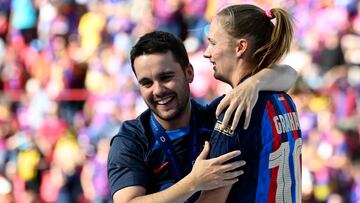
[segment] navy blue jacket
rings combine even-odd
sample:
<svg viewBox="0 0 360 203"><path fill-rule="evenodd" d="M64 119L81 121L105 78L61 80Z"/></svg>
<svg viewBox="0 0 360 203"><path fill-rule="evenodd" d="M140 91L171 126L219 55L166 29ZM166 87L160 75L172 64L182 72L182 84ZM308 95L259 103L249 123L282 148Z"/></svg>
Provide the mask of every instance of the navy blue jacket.
<svg viewBox="0 0 360 203"><path fill-rule="evenodd" d="M116 136L111 140L111 146L108 161L108 173L111 191L112 196L116 191L129 186L142 186L146 188L147 194L157 192L170 186L176 182L176 180L170 168L165 154L158 144L152 132L150 124L150 119L151 111L148 109L135 119L124 122ZM204 107L192 100L192 115L195 115L196 124L192 123L189 125L195 125L198 130L201 140L199 148L201 149L205 140L209 140L215 121L215 109L220 98L208 106ZM177 155L180 165L184 166L184 176L190 172L192 168L187 165L188 159L189 143L188 145L189 134L171 139L174 150Z"/></svg>

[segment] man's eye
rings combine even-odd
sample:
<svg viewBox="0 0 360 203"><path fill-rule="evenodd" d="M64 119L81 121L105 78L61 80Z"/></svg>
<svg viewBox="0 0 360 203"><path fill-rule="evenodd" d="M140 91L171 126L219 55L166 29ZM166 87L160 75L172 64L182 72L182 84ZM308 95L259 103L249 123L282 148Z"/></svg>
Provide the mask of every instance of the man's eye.
<svg viewBox="0 0 360 203"><path fill-rule="evenodd" d="M143 82L141 83L140 84L140 85L147 88L151 87L152 83L150 82Z"/></svg>
<svg viewBox="0 0 360 203"><path fill-rule="evenodd" d="M160 78L162 79L160 80L164 81L168 81L172 79L172 76L164 76Z"/></svg>

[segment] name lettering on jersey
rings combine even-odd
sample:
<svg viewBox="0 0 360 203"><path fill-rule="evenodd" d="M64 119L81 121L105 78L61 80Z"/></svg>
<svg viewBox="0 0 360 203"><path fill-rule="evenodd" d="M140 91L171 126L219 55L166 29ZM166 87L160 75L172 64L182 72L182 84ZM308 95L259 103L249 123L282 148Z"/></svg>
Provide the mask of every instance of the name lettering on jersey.
<svg viewBox="0 0 360 203"><path fill-rule="evenodd" d="M276 130L278 134L286 133L292 131L300 130L300 124L298 118L298 116L296 112L291 112L284 114L275 116L273 117L273 121L275 124Z"/></svg>
<svg viewBox="0 0 360 203"><path fill-rule="evenodd" d="M229 136L233 136L234 132L234 130L231 130L231 126L229 126L229 125L224 128L222 128L222 122L218 120L215 125L215 130L225 135Z"/></svg>

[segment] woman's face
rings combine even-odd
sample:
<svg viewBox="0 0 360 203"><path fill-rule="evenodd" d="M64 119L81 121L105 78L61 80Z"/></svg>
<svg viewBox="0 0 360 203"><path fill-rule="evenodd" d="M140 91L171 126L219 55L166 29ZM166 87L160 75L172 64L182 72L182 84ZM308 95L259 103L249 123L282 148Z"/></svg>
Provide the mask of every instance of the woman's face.
<svg viewBox="0 0 360 203"><path fill-rule="evenodd" d="M236 65L236 57L235 52L236 48L235 41L224 29L221 25L220 17L217 16L212 20L208 34L207 38L208 40L208 46L204 53L204 57L209 59L212 64L213 64L214 76L217 79L230 84L231 82L231 78L234 72Z"/></svg>

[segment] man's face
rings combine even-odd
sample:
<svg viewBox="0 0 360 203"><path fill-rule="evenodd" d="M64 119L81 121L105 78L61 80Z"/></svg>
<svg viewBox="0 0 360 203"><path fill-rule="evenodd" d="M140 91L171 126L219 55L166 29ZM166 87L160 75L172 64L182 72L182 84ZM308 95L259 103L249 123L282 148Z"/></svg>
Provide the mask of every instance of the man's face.
<svg viewBox="0 0 360 203"><path fill-rule="evenodd" d="M186 107L189 105L190 93L189 83L193 81L193 70L190 64L184 71L178 62L176 62L170 51L166 53L160 53L138 56L134 61L134 68L140 87L141 94L145 102L158 119L162 119L164 121L173 121L182 117L185 112Z"/></svg>
<svg viewBox="0 0 360 203"><path fill-rule="evenodd" d="M219 17L215 17L211 23L208 35L208 46L204 53L204 57L209 59L212 64L213 64L214 76L217 79L229 83L232 75L235 68L236 62L235 49L235 45L231 45L231 37L223 28L220 24Z"/></svg>

